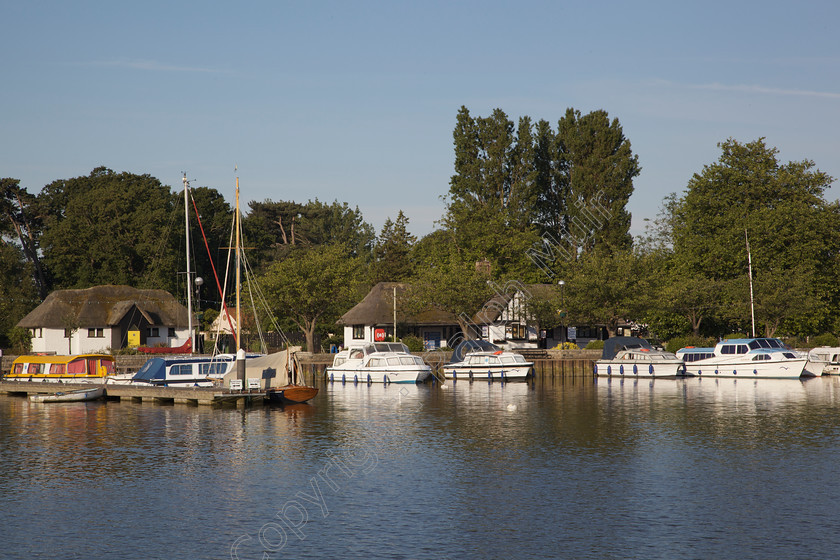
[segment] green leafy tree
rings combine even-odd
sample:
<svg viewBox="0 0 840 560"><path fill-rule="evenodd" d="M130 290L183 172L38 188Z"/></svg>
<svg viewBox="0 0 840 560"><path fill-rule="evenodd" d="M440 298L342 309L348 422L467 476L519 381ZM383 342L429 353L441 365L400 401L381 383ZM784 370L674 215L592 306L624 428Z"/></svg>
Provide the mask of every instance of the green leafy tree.
<svg viewBox="0 0 840 560"><path fill-rule="evenodd" d="M308 248L300 248L290 252L286 258L270 265L258 281L271 307L270 312L276 317L290 321L304 333L308 350L315 352L320 351L313 341L318 325L333 325L344 312L358 302L363 294L362 264L360 258L348 256L349 248L339 244Z"/></svg>
<svg viewBox="0 0 840 560"><path fill-rule="evenodd" d="M253 201L249 203L250 211L243 224L248 236L258 249L254 260L257 265L267 264L282 257L295 247L342 244L347 249L349 255L369 258L375 239L375 231L371 225L365 222L359 208L351 209L348 204L335 201L329 205L316 200L303 204L290 201L276 201L266 200L262 202Z"/></svg>
<svg viewBox="0 0 840 560"><path fill-rule="evenodd" d="M31 264L26 261L18 247L0 239L0 295L0 348L7 348L13 345L16 340L13 330L18 322L41 301L38 295L31 271Z"/></svg>
<svg viewBox="0 0 840 560"><path fill-rule="evenodd" d="M644 310L652 305L648 280L637 256L630 251L596 251L582 255L571 270L571 277L566 284L566 295L571 317L576 322L587 324L602 324L606 326L611 337L615 335L618 325L625 321L640 317Z"/></svg>
<svg viewBox="0 0 840 560"><path fill-rule="evenodd" d="M39 296L43 299L48 295L50 285L39 255L39 239L41 231L41 218L33 213L38 211L32 209L36 202L36 197L28 193L25 188L19 187L19 179L3 178L0 181L0 233L3 237L12 236L18 240L24 256L32 265L31 270Z"/></svg>
<svg viewBox="0 0 840 560"><path fill-rule="evenodd" d="M175 292L177 269L175 252L168 242L173 228L174 197L170 189L151 176L120 173L101 167L93 170L89 176L55 181L43 189L38 198L44 221L44 230L40 240L44 258L58 288L82 288L104 284L122 284L140 287L153 286Z"/></svg>
<svg viewBox="0 0 840 560"><path fill-rule="evenodd" d="M720 317L741 329L750 325L746 239L748 235L755 279L756 320L764 323L768 332L775 332L780 327L810 330L814 334L829 327L830 314L819 311L826 306L836 310L838 296L835 279L838 272L837 256L840 252L840 222L837 203L826 203L823 197L833 178L816 169L811 161L780 163L777 158L778 151L766 145L762 139L745 144L730 139L719 145L722 153L718 161L704 167L703 171L693 176L684 195L672 202L672 217L668 225L671 233L674 257L677 266L711 285L719 281L725 289L719 289ZM787 291L789 300L798 302L793 306L781 305L779 287ZM818 324L807 325L799 310L807 310L811 317L819 317Z"/></svg>
<svg viewBox="0 0 840 560"><path fill-rule="evenodd" d="M431 308L450 313L454 315L464 336L468 339L473 338L471 323L473 317L494 294L489 282L489 276L477 270L474 264L456 260L454 254L432 266L423 268L404 297L401 306L412 314L418 314Z"/></svg>
<svg viewBox="0 0 840 560"><path fill-rule="evenodd" d="M400 209L396 221L392 222L389 217L385 223L373 251L373 259L371 275L374 283L382 281L395 281L399 282L406 281L414 275L414 265L411 259L411 250L417 239L407 231L408 219Z"/></svg>
<svg viewBox="0 0 840 560"><path fill-rule="evenodd" d="M583 247L588 250L597 245L618 249L629 249L633 243L629 231L631 215L625 208L633 191L633 180L640 172L638 157L632 153L630 142L623 134L623 130L617 119L610 120L607 113L601 109L583 116L579 111L569 108L558 123L557 138L557 167L568 182L568 198L564 206L568 216L565 222L567 232L583 237Z"/></svg>

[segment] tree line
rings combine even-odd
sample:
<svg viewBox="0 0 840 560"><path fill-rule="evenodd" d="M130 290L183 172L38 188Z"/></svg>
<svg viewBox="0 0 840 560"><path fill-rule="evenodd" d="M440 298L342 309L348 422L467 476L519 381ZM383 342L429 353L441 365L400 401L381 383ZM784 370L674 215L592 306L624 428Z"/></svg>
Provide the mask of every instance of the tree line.
<svg viewBox="0 0 840 560"><path fill-rule="evenodd" d="M833 179L809 161L780 163L777 150L759 139L745 143L730 138L720 143L721 157L694 174L682 192L669 195L643 236L632 239L627 204L642 168L618 120L601 110L585 114L570 108L554 123L521 116L516 122L498 108L485 118L460 108L453 131L454 167L438 228L419 239L409 233L409 221L402 211L387 220L379 233L348 202L251 201L243 219L246 254L280 327L305 332L310 349L317 333L340 332L335 321L379 281L406 281L414 287L400 305L418 310L433 306L460 316L463 326L502 286L544 284L547 288L529 295L529 313L543 329L562 325L604 325L611 331L631 320L663 339L687 335L714 337L751 330L747 245L751 248L756 323L763 334L804 337L838 331L837 314L840 295L835 284L840 236L838 204L824 199ZM183 294L188 289L184 273L183 195L153 177L98 167L87 176L57 180L33 195L14 178L0 179L0 346L8 346L26 337L13 326L52 290L116 283ZM191 220L195 271L206 278L227 266L233 209L216 189L201 186L191 190L211 252L204 251L198 224ZM199 296L203 308L218 310L222 302L209 281Z"/></svg>

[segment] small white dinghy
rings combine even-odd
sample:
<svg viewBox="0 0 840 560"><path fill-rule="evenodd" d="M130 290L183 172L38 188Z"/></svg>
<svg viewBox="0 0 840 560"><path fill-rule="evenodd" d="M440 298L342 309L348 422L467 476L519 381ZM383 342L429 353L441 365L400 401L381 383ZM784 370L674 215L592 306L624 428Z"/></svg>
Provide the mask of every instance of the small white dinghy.
<svg viewBox="0 0 840 560"><path fill-rule="evenodd" d="M95 388L87 388L64 392L58 392L51 394L34 394L29 396L30 402L75 402L93 400L100 398L106 393L104 387L97 387Z"/></svg>

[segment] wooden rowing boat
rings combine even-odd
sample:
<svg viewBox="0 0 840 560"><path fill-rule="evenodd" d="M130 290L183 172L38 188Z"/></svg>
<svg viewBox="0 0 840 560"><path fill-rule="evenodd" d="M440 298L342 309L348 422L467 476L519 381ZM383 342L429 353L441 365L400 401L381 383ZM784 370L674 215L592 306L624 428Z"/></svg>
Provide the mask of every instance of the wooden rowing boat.
<svg viewBox="0 0 840 560"><path fill-rule="evenodd" d="M314 387L301 385L287 385L282 387L270 388L266 390L266 397L271 402L286 404L296 404L303 403L311 399L317 395L318 389Z"/></svg>
<svg viewBox="0 0 840 560"><path fill-rule="evenodd" d="M50 394L34 394L29 396L29 400L33 402L76 402L94 400L102 397L105 393L104 387L98 387L94 388L87 388L64 392L57 392Z"/></svg>

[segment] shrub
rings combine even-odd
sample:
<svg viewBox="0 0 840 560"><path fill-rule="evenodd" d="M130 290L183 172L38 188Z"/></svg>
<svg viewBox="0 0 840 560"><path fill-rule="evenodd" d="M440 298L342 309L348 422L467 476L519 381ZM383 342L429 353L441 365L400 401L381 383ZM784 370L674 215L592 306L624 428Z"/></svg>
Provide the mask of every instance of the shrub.
<svg viewBox="0 0 840 560"><path fill-rule="evenodd" d="M402 342L407 346L410 352L422 352L425 350L425 346L424 341L420 338L414 335L410 335L402 338Z"/></svg>
<svg viewBox="0 0 840 560"><path fill-rule="evenodd" d="M838 345L838 337L830 333L825 333L820 335L812 337L810 341L811 345L815 347L821 346L825 346L834 347Z"/></svg>
<svg viewBox="0 0 840 560"><path fill-rule="evenodd" d="M681 337L675 337L668 341L665 347L668 352L675 352L680 349L691 346L696 347L714 347L717 341L713 338L703 337L691 335Z"/></svg>
<svg viewBox="0 0 840 560"><path fill-rule="evenodd" d="M590 350L592 350L603 349L604 345L604 341L602 340L590 340L587 344L585 348L585 349Z"/></svg>
<svg viewBox="0 0 840 560"><path fill-rule="evenodd" d="M568 342L563 342L556 345L552 350L576 350L580 348L576 343L567 341Z"/></svg>

